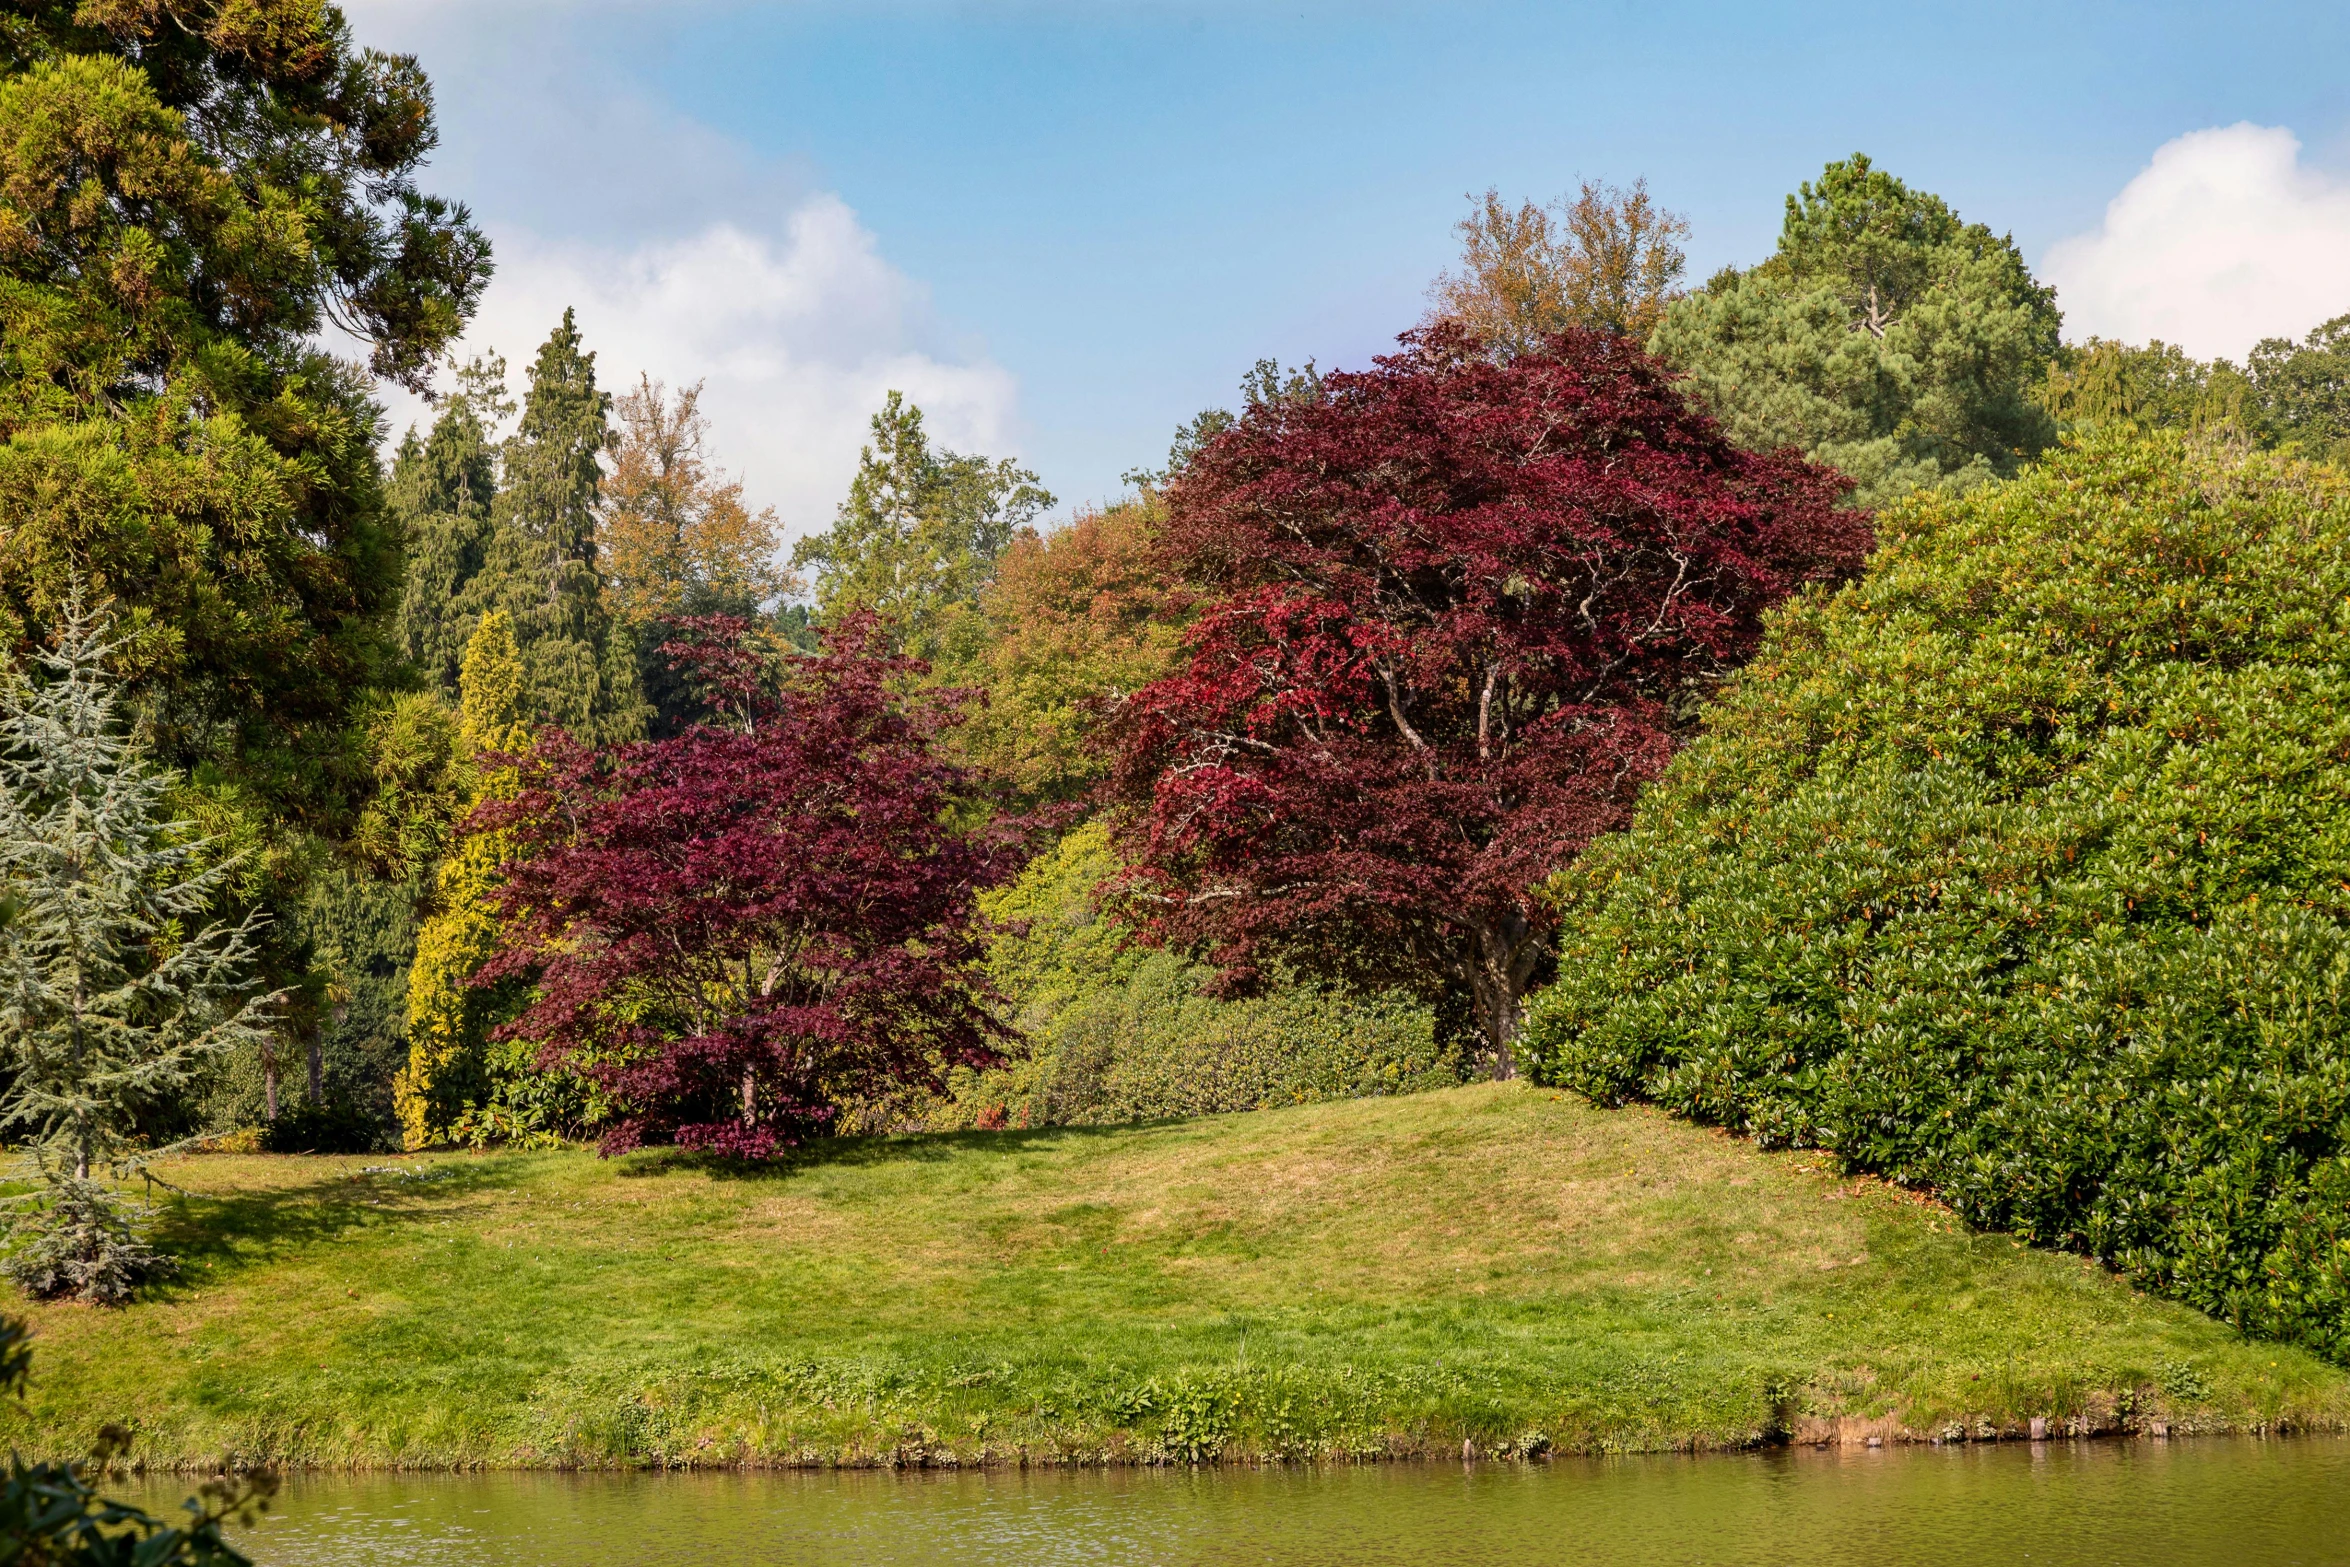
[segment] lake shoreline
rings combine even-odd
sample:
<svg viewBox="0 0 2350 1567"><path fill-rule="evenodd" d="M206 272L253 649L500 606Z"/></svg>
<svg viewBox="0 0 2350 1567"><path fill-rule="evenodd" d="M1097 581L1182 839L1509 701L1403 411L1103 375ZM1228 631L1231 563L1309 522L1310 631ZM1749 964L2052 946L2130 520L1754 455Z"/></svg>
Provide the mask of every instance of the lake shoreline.
<svg viewBox="0 0 2350 1567"><path fill-rule="evenodd" d="M1914 1444L2084 1433L2350 1429L2350 1374L2294 1347L2250 1341L2191 1308L2145 1295L2090 1261L1973 1231L1917 1196L1641 1108L1609 1109L1521 1084L1483 1086L1155 1124L844 1140L783 1168L748 1170L559 1150L374 1158L206 1155L175 1162L158 1238L182 1258L182 1273L122 1309L30 1306L36 1358L27 1399L0 1410L0 1440L38 1457L87 1453L102 1422L131 1425L147 1467L420 1471L1112 1466L1361 1461L1539 1453L1738 1452L1773 1443Z"/></svg>
<svg viewBox="0 0 2350 1567"><path fill-rule="evenodd" d="M2025 1430L1956 1438L1912 1433L1758 1441L1742 1445L1702 1442L1648 1446L1550 1446L1533 1453L1479 1449L1472 1457L1441 1446L1397 1446L1382 1452L1296 1455L1232 1454L1193 1459L1137 1451L1120 1454L850 1454L729 1462L706 1460L579 1463L335 1463L314 1461L225 1465L226 1472L267 1472L287 1476L451 1476L810 1475L832 1473L989 1474L1230 1470L1302 1472L1395 1466L1496 1465L1520 1468L1551 1463L1663 1458L1705 1459L1901 1450L2132 1447L2219 1441L2326 1441L2350 1438L2350 1422L2323 1424L2294 1422L2272 1427L2182 1422L2162 1432L2134 1428L2060 1432L2034 1438ZM116 1477L181 1477L225 1472L221 1462L134 1461L107 1470Z"/></svg>

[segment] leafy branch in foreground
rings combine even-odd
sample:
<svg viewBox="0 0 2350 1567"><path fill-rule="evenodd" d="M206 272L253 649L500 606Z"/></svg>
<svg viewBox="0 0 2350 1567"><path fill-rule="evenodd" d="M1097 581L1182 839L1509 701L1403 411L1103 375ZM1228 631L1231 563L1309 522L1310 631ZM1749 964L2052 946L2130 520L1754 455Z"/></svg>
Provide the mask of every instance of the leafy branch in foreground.
<svg viewBox="0 0 2350 1567"><path fill-rule="evenodd" d="M78 602L69 607L55 648L40 656L46 681L19 672L0 693L0 863L9 889L0 910L0 1058L10 1078L0 1097L0 1133L19 1146L27 1173L38 1185L12 1229L5 1271L32 1294L119 1302L162 1263L136 1233L141 1210L108 1185L140 1175L156 1153L136 1137L137 1112L183 1088L203 1063L238 1044L258 1041L278 999L248 995L260 915L188 930L216 902L234 862L207 862L216 845L188 839L184 824L156 819L170 777L148 765L140 744L121 735L103 662L110 651L103 625Z"/></svg>

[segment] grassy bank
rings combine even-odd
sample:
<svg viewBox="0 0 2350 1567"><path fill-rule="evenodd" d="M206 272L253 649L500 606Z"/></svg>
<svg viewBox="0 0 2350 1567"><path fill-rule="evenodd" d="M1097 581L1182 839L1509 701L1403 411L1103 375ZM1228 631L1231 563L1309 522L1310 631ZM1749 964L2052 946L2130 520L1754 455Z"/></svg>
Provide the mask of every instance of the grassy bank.
<svg viewBox="0 0 2350 1567"><path fill-rule="evenodd" d="M1321 1457L1431 1452L1649 1448L1802 1439L2013 1434L2035 1415L2085 1428L2337 1425L2350 1418L2350 1375L2131 1290L2083 1262L1967 1233L1934 1207L1641 1110L1608 1112L1522 1085L1481 1087L1128 1129L985 1133L840 1144L786 1170L748 1176L648 1154L610 1163L576 1152L380 1159L199 1157L168 1171L191 1195L170 1212L186 1275L124 1311L40 1307L32 1401L0 1417L0 1438L51 1453L81 1448L103 1419L129 1419L145 1460L426 1466Z"/></svg>

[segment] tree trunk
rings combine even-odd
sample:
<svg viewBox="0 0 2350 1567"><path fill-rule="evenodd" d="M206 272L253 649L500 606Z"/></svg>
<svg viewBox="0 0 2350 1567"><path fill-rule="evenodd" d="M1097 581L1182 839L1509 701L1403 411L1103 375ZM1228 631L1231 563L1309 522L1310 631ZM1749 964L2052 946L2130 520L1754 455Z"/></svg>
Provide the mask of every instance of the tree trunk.
<svg viewBox="0 0 2350 1567"><path fill-rule="evenodd" d="M741 1104L742 1122L747 1132L756 1125L756 1087L755 1068L747 1064L743 1071L741 1090Z"/></svg>
<svg viewBox="0 0 2350 1567"><path fill-rule="evenodd" d="M1472 991L1481 1032L1492 1060L1491 1075L1497 1081L1511 1080L1517 1075L1513 1047L1522 1018L1526 991L1544 948L1531 922L1515 909L1480 920L1474 928L1474 950L1471 956Z"/></svg>
<svg viewBox="0 0 2350 1567"><path fill-rule="evenodd" d="M307 1101L313 1105L318 1104L322 1097L322 1044L318 1032L313 1031L307 1043Z"/></svg>
<svg viewBox="0 0 2350 1567"><path fill-rule="evenodd" d="M264 1083L265 1121L273 1123L278 1115L278 1090L277 1065L274 1050L265 1036L261 1049Z"/></svg>

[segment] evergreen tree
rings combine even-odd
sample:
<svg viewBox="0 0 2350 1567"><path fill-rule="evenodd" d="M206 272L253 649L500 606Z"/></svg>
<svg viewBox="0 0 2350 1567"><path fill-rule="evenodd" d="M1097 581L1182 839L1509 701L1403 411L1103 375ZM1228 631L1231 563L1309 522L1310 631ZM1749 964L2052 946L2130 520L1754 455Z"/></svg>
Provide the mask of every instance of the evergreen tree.
<svg viewBox="0 0 2350 1567"><path fill-rule="evenodd" d="M1649 347L1688 376L1688 385L1741 445L1764 451L1793 446L1853 477L1859 504L1878 505L1919 488L1961 490L2013 472L2055 438L2055 424L2036 395L2059 348L2060 317L2052 290L2035 281L2011 239L1964 221L1940 198L1910 188L1857 154L1790 196L1777 253L1751 270L1727 269L1668 307Z"/></svg>
<svg viewBox="0 0 2350 1567"><path fill-rule="evenodd" d="M951 651L975 615L979 594L1014 534L1055 503L1034 474L1009 460L932 450L920 411L894 390L871 422L872 443L861 450L859 470L830 530L801 539L793 554L793 568L814 567L818 618L832 623L857 610L872 610L891 626L909 652L931 660Z"/></svg>
<svg viewBox="0 0 2350 1567"><path fill-rule="evenodd" d="M531 1046L492 1041L493 1025L520 1009L517 986L477 987L471 981L497 948L500 934L494 903L511 845L496 831L461 832L440 860L435 879L434 909L415 936L413 964L404 976L408 1065L394 1080L394 1099L403 1145L411 1149L459 1138L476 1142L534 1140L559 1127L575 1127L585 1111L576 1078L538 1072ZM529 746L528 681L509 615L496 609L485 615L464 653L459 741L471 767L469 805L510 798L516 785L511 759Z"/></svg>
<svg viewBox="0 0 2350 1567"><path fill-rule="evenodd" d="M50 1L9 7L0 30L0 242L0 649L20 655L53 641L64 607L82 587L111 603L120 700L181 790L172 805L253 850L237 896L291 903L321 838L341 837L365 802L364 719L382 686L398 678L392 625L401 578L398 535L383 506L369 375L320 351L320 332L331 321L365 341L372 371L412 385L462 327L489 276L488 246L463 210L419 190L416 177L437 136L430 87L414 60L357 46L339 9L315 0ZM260 933L271 972L290 979L299 963L281 924Z"/></svg>
<svg viewBox="0 0 2350 1567"><path fill-rule="evenodd" d="M531 368L519 426L502 450L502 477L481 569L464 589L463 611L477 617L504 610L528 677L523 701L529 717L595 743L630 738L642 732L644 720L633 639L616 626L605 602L597 562L597 511L611 399L596 386L593 352L583 351L573 313L568 309Z"/></svg>
<svg viewBox="0 0 2350 1567"><path fill-rule="evenodd" d="M0 917L0 1056L10 1080L0 1099L0 1135L18 1147L35 1190L13 1230L6 1271L33 1294L121 1300L160 1262L136 1233L141 1211L106 1183L136 1176L156 1154L135 1132L141 1111L182 1092L200 1067L233 1046L259 1040L279 998L249 996L259 915L191 928L218 899L235 865L158 813L172 778L149 765L142 747L121 735L105 663L117 650L75 600L63 614L56 648L41 655L49 679L14 678L0 698L0 864L7 871Z"/></svg>
<svg viewBox="0 0 2350 1567"><path fill-rule="evenodd" d="M396 631L404 652L442 691L455 694L462 652L479 615L467 612L465 589L481 571L488 551L497 486L495 432L514 409L504 392L506 361L493 355L476 359L458 373L460 389L422 440L412 427L401 444L392 471L387 500L406 533L407 570Z"/></svg>

